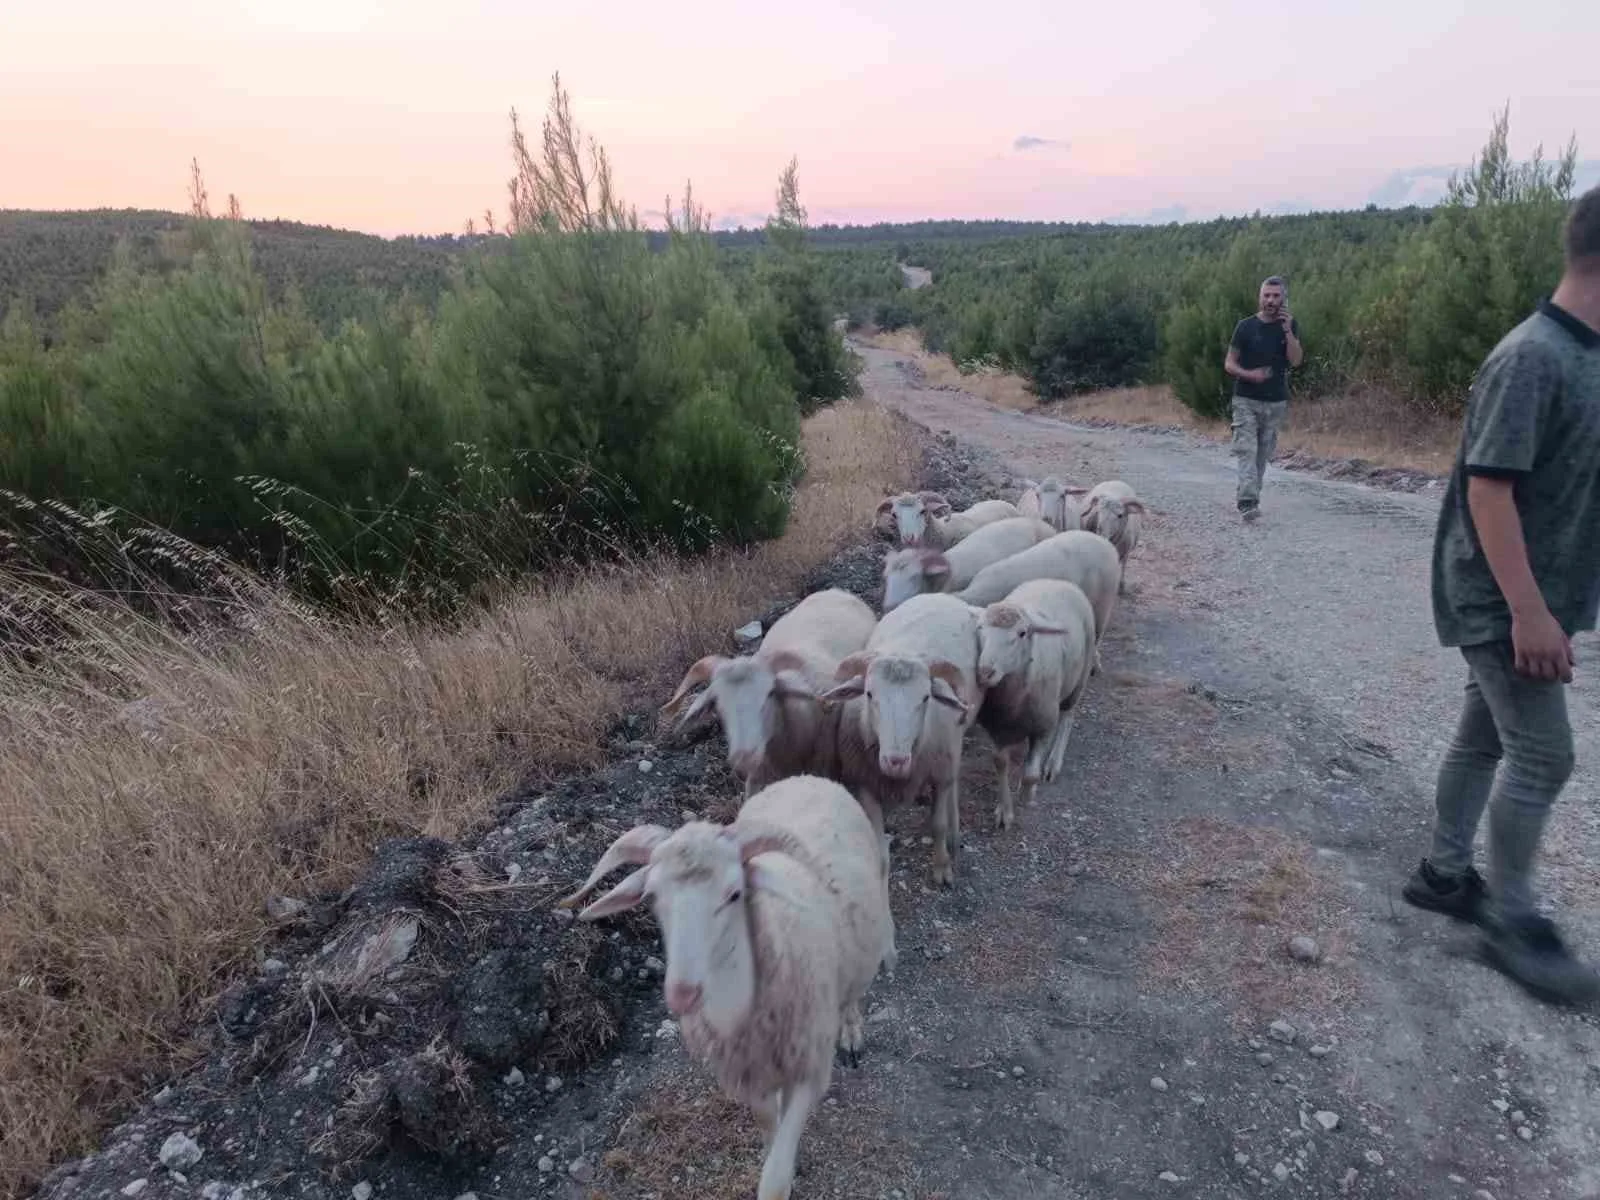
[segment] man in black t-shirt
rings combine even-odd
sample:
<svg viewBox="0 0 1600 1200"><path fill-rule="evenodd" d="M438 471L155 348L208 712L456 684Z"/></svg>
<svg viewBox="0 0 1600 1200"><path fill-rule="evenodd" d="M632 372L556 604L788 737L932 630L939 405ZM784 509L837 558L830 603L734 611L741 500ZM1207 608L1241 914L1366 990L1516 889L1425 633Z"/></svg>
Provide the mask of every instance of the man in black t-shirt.
<svg viewBox="0 0 1600 1200"><path fill-rule="evenodd" d="M1290 368L1300 366L1304 352L1298 338L1298 325L1286 307L1286 285L1280 276L1271 276L1260 285L1258 313L1239 321L1232 335L1223 368L1234 381L1232 404L1233 455L1238 459L1237 507L1247 522L1259 517L1259 500L1266 467L1273 456L1288 399L1288 376Z"/></svg>

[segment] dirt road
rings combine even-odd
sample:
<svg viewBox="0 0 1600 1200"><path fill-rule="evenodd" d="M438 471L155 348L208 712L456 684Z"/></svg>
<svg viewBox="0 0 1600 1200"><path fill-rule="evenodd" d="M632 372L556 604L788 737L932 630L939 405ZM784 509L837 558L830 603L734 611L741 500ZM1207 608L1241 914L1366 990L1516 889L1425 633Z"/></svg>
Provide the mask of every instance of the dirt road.
<svg viewBox="0 0 1600 1200"><path fill-rule="evenodd" d="M957 502L1014 490L1021 474L1130 480L1153 510L1058 780L1003 834L992 830L992 775L982 734L969 740L956 887L929 891L925 809L891 819L899 970L873 987L863 1065L840 1068L803 1141L795 1200L1105 1200L1126 1197L1364 1196L1416 1200L1600 1198L1600 1030L1594 1015L1553 1012L1455 950L1463 935L1399 902L1398 887L1425 847L1434 767L1455 715L1462 668L1432 637L1425 570L1438 495L1382 492L1298 473L1270 472L1261 523L1246 529L1232 513L1232 466L1222 448L1178 435L1082 429L919 384L903 357L864 347L866 391L955 442L928 455L935 482ZM507 797L494 828L463 847L422 839L386 844L360 885L314 903L305 925L221 998L212 1053L115 1130L95 1156L61 1167L40 1200L298 1197L319 1200L528 1200L749 1200L760 1168L757 1128L682 1053L660 997L659 935L648 915L576 928L553 902L583 878L610 839L636 821L731 815L738 787L724 769L720 737L683 747L654 739L655 696L640 696L604 771ZM1594 638L1583 638L1571 700L1581 766L1551 831L1543 881L1580 945L1600 956ZM846 553L815 582L872 594L882 545ZM1293 961L1286 947L1296 935L1314 939L1320 962Z"/></svg>
<svg viewBox="0 0 1600 1200"><path fill-rule="evenodd" d="M1425 844L1433 774L1462 686L1459 659L1435 644L1428 611L1427 560L1438 496L1391 494L1277 470L1268 473L1262 522L1245 529L1232 512L1232 464L1222 449L1178 436L1077 428L996 408L957 392L920 388L901 355L862 347L867 391L936 431L947 430L1020 475L1129 479L1155 509L1109 640L1106 670L1074 735L1066 776L1007 836L972 828L988 815L974 788L963 806L971 847L956 894L907 903L905 944L950 945L949 955L909 970L876 1050L886 1107L939 1191L961 1197L1247 1195L1264 1182L1301 1195L1588 1197L1600 1195L1600 1037L1593 1016L1560 1014L1531 1002L1501 977L1455 953L1461 934L1401 903L1397 889ZM1571 690L1580 766L1550 836L1544 881L1581 945L1600 955L1595 863L1600 744L1592 673ZM1314 936L1328 956L1316 967L1290 962L1283 943L1297 932ZM1275 1019L1296 1027L1292 1044L1273 1037ZM1584 638L1579 660L1595 661L1595 639Z"/></svg>

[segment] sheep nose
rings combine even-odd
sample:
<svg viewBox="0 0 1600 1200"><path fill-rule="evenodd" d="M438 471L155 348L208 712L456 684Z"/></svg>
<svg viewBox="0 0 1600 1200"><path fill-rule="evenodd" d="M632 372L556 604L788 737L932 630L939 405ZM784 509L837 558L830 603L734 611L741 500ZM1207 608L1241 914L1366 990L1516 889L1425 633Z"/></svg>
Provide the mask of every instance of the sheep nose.
<svg viewBox="0 0 1600 1200"><path fill-rule="evenodd" d="M990 667L979 667L977 674L977 678L980 685L986 687L992 686L996 679L997 675L996 671Z"/></svg>
<svg viewBox="0 0 1600 1200"><path fill-rule="evenodd" d="M675 981L668 984L666 988L666 1002L669 1009L674 1015L682 1016L691 1014L700 1006L703 990L701 985Z"/></svg>
<svg viewBox="0 0 1600 1200"><path fill-rule="evenodd" d="M885 773L893 777L902 777L909 773L911 764L911 756L907 754L885 754L882 759L882 766Z"/></svg>

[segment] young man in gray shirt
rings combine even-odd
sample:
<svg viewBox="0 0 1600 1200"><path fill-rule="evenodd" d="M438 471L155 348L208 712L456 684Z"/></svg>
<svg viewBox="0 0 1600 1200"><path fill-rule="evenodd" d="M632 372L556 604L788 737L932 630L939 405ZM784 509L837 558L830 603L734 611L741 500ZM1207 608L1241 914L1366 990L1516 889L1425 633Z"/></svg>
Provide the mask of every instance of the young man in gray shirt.
<svg viewBox="0 0 1600 1200"><path fill-rule="evenodd" d="M1472 385L1461 448L1444 497L1432 554L1432 595L1436 629L1442 645L1459 647L1468 667L1464 709L1438 776L1433 847L1403 891L1413 905L1480 923L1484 950L1490 961L1537 995L1556 1001L1581 1002L1600 997L1600 974L1573 957L1553 924L1536 907L1532 871L1548 813L1574 769L1574 745L1564 689L1574 676L1573 634L1595 628L1600 601L1600 187L1582 196L1566 222L1564 275L1550 299L1503 338L1486 359ZM1474 840L1486 807L1489 813L1489 884L1472 868Z"/></svg>

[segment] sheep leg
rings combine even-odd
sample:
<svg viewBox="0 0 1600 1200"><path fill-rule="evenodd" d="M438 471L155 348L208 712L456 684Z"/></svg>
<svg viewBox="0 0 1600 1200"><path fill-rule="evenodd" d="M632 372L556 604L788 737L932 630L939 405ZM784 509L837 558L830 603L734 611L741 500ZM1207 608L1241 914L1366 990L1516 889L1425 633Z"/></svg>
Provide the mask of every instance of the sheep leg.
<svg viewBox="0 0 1600 1200"><path fill-rule="evenodd" d="M859 1000L852 1000L843 1009L839 1047L845 1052L847 1060L852 1068L860 1068L860 1052L864 1045L864 1020Z"/></svg>
<svg viewBox="0 0 1600 1200"><path fill-rule="evenodd" d="M1008 829L1014 822L1015 816L1010 776L1011 758L1011 746L996 747L993 757L996 774L996 797L995 820L997 827L1002 830Z"/></svg>
<svg viewBox="0 0 1600 1200"><path fill-rule="evenodd" d="M959 847L959 777L953 777L949 780L936 783L932 814L934 843L933 866L933 882L942 887L953 886L954 877L954 859Z"/></svg>
<svg viewBox="0 0 1600 1200"><path fill-rule="evenodd" d="M1075 720L1075 707L1061 709L1050 745L1050 750L1043 777L1046 782L1052 782L1060 773L1066 748Z"/></svg>
<svg viewBox="0 0 1600 1200"><path fill-rule="evenodd" d="M782 1107L782 1092L776 1092L751 1106L762 1133L764 1151L770 1150Z"/></svg>
<svg viewBox="0 0 1600 1200"><path fill-rule="evenodd" d="M824 1089L803 1081L788 1091L772 1142L763 1165L758 1192L758 1200L790 1200L800 1139L811 1112Z"/></svg>

